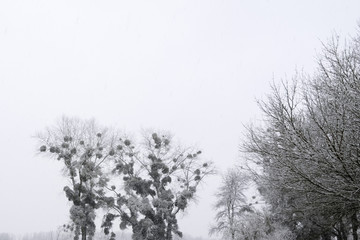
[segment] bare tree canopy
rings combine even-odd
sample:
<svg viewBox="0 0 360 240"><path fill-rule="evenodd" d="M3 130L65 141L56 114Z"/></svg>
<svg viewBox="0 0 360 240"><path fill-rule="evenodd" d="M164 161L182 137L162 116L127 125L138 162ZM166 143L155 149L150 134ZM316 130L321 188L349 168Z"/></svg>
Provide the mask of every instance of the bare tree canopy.
<svg viewBox="0 0 360 240"><path fill-rule="evenodd" d="M248 128L247 139L242 146L242 151L246 152L249 159L262 167L262 172L256 175L261 189L276 212L281 213L284 221L291 225L294 231L298 231L304 237L298 239L316 239L320 235L325 239L329 239L333 235L344 240L349 230L347 226L351 225L352 238L357 240L358 216L360 208L359 174L360 150L360 49L358 37L349 42L344 46L340 45L339 38L335 38L328 44L324 46L323 54L320 58L317 73L312 77L301 75L295 76L292 82L284 82L279 86L273 85L273 90L266 101L260 101L259 104L264 114L264 121L263 126L259 127L252 126Z"/></svg>

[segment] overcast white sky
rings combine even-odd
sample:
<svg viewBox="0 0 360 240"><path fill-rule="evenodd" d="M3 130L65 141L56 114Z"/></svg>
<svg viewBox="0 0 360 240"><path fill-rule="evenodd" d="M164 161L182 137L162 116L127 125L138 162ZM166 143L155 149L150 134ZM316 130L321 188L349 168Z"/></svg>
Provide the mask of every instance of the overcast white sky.
<svg viewBox="0 0 360 240"><path fill-rule="evenodd" d="M129 132L137 133L143 128L151 128L169 130L185 144L199 146L207 158L214 161L221 172L239 162L238 147L244 124L252 120L258 112L255 101L266 93L273 78L278 81L285 76L291 77L296 69L312 73L315 67L316 54L321 52L321 41L325 42L335 32L343 36L354 35L360 15L360 0L277 1L213 0L116 1L68 0L57 1L45 0L0 0L0 129L0 232L20 233L52 230L68 220L68 203L63 192L63 179L60 174L60 163L36 156L36 141L30 136L55 122L62 114L84 118L95 118L104 125L116 126ZM180 223L183 231L193 235L206 237L210 223L215 214L211 207L215 200L213 195L218 185L219 177L213 177L200 189L198 204L191 207Z"/></svg>

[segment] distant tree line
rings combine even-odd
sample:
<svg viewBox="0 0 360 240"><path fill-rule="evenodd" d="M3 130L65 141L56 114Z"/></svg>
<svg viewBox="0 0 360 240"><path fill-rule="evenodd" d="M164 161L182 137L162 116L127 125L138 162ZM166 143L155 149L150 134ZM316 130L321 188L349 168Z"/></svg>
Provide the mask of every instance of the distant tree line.
<svg viewBox="0 0 360 240"><path fill-rule="evenodd" d="M74 235L73 233L64 231L62 226L55 231L45 232L29 233L20 235L16 235L5 233L0 233L0 240L69 240L73 239ZM116 238L116 240L130 240L132 236L128 233L118 232ZM108 239L108 237L102 233L98 232L96 234L95 232L93 239L96 240L104 240Z"/></svg>
<svg viewBox="0 0 360 240"><path fill-rule="evenodd" d="M73 239L73 233L69 232L64 232L61 226L56 231L46 232L30 233L22 235L16 235L5 233L0 233L0 240L69 240ZM131 233L122 231L116 231L116 235L115 239L118 240L131 240L132 238ZM182 237L174 236L174 240L206 240L204 239L199 237L195 238L184 234L184 236ZM108 236L104 235L104 233L98 232L96 232L93 237L94 240L107 240Z"/></svg>

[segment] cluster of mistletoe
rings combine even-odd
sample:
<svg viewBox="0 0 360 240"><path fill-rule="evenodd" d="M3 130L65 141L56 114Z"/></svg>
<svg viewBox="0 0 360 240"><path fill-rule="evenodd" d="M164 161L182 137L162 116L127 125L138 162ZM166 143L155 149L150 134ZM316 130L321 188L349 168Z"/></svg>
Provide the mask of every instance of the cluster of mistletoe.
<svg viewBox="0 0 360 240"><path fill-rule="evenodd" d="M203 162L198 158L202 151L194 151L174 146L170 137L165 135L151 134L145 138L142 144L134 144L128 138L119 138L117 134L108 132L96 125L93 121L88 122L64 118L58 127L50 129L39 137L43 144L40 148L40 152L47 153L64 163L64 169L72 184L64 187L65 195L72 204L70 211L70 218L73 224L74 240L79 239L80 234L83 240L92 239L95 232L95 210L101 207L108 210L103 219L102 227L106 235L110 235L110 239L116 239L112 227L114 222L119 221L121 230L131 227L133 232L133 239L172 239L173 233L182 236L176 218L178 213L185 210L189 203L194 197L198 184L209 174L213 173L212 164Z"/></svg>
<svg viewBox="0 0 360 240"><path fill-rule="evenodd" d="M105 216L102 226L107 234L112 226L115 219L119 218L121 230L131 226L133 232L133 239L139 240L166 239L171 239L174 232L177 236L182 236L177 221L177 214L188 206L189 201L193 199L197 186L206 175L213 173L213 169L211 164L203 162L198 158L202 151L194 151L177 148L173 146L171 138L165 135L159 136L156 132L144 138L144 143L137 147L131 143L116 154L115 161L115 166L112 172L115 179L122 179L122 185L118 187L112 186L109 190L113 193L113 197L109 197L111 204L107 206L113 210Z"/></svg>
<svg viewBox="0 0 360 240"><path fill-rule="evenodd" d="M94 121L85 122L74 119L63 118L57 126L49 129L45 133L38 135L42 144L39 152L48 154L51 157L63 162L64 168L64 173L69 179L71 183L63 188L68 199L72 204L70 211L70 218L73 224L74 240L78 240L81 234L82 240L88 239L92 239L95 233L95 210L103 205L101 198L103 190L107 183L108 179L102 170L102 166L107 158L112 157L108 149L111 148L111 138L104 129L99 128Z"/></svg>

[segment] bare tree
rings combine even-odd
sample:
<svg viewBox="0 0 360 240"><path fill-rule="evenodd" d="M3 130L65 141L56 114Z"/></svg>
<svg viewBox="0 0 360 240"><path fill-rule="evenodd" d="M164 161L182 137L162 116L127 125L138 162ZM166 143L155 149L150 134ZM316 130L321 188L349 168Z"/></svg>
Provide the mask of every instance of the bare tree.
<svg viewBox="0 0 360 240"><path fill-rule="evenodd" d="M236 169L230 169L223 177L223 182L216 195L218 199L214 207L217 212L215 220L217 224L210 229L210 234L221 234L223 239L239 240L242 239L263 240L276 239L293 240L294 236L287 227L278 222L266 208L261 209L256 209L255 205L259 202L251 202L257 197L253 196L251 200L247 200L243 192L248 189L251 182L250 177L247 172L243 172Z"/></svg>
<svg viewBox="0 0 360 240"><path fill-rule="evenodd" d="M261 166L263 171L257 175L259 183L266 189L268 201L293 224L293 229L301 227L303 232L306 225L311 226L311 231L316 230L323 239L330 239L331 235L335 235L340 239L346 239L346 227L344 223L351 222L353 239L358 239L357 233L358 225L358 213L360 209L359 175L360 149L359 141L360 133L360 63L359 59L360 49L358 44L354 43L340 49L336 39L324 48L324 54L319 61L319 71L313 78L301 77L302 85L297 83L296 78L293 84L284 83L280 86L273 86L273 92L266 101L260 102L260 106L264 113L265 119L263 127L256 128L249 127L246 143L244 142L242 150L248 153L248 157ZM309 235L303 237L309 240Z"/></svg>
<svg viewBox="0 0 360 240"><path fill-rule="evenodd" d="M246 197L243 192L248 188L249 180L250 180L249 176L237 170L232 169L227 172L223 177L222 184L219 189L216 195L217 201L214 207L217 212L215 220L216 220L216 225L210 228L210 234L221 233L224 238L234 240L237 236L237 223L241 214L248 211L248 212L253 211L250 206L246 202Z"/></svg>

